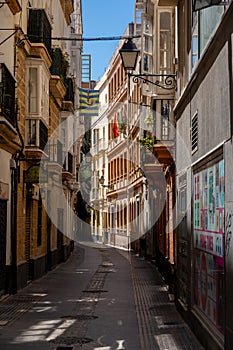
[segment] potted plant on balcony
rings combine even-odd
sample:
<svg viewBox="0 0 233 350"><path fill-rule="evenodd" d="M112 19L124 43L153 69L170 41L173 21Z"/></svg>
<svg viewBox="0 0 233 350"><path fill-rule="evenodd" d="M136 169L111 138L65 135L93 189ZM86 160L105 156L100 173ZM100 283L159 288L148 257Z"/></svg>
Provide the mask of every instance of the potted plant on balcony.
<svg viewBox="0 0 233 350"><path fill-rule="evenodd" d="M118 121L118 132L123 134L124 136L126 133L126 125L127 127L126 119L125 115L122 113Z"/></svg>
<svg viewBox="0 0 233 350"><path fill-rule="evenodd" d="M139 143L143 146L150 151L152 151L153 147L154 139L152 132L148 131L147 131L145 136L141 139L139 139Z"/></svg>

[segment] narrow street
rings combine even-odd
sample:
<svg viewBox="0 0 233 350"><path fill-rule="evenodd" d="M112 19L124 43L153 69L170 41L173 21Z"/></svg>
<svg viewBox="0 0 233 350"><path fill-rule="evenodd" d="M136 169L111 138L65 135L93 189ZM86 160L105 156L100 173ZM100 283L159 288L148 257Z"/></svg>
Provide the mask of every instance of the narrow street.
<svg viewBox="0 0 233 350"><path fill-rule="evenodd" d="M0 305L0 348L6 350L40 350L44 349L55 350L79 349L86 350L114 350L191 349L196 350L203 349L191 331L181 318L169 296L167 289L155 267L141 258L127 252L101 246L90 247L76 245L74 251L69 259L40 279L32 282L17 294L1 300Z"/></svg>

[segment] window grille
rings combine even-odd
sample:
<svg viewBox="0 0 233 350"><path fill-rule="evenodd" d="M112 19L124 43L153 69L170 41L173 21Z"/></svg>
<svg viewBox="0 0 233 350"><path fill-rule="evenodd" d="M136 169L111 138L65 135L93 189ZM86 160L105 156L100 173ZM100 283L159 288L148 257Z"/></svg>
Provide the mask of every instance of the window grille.
<svg viewBox="0 0 233 350"><path fill-rule="evenodd" d="M51 26L44 9L30 9L29 11L28 26L28 30L27 28L29 40L34 43L43 43L47 49L50 55L51 55Z"/></svg>
<svg viewBox="0 0 233 350"><path fill-rule="evenodd" d="M191 126L191 143L192 153L194 153L198 148L198 113L194 113L196 114L192 117Z"/></svg>
<svg viewBox="0 0 233 350"><path fill-rule="evenodd" d="M13 126L16 126L15 101L15 81L13 77L10 72L5 65L6 64L1 63L0 66L0 115L5 117Z"/></svg>

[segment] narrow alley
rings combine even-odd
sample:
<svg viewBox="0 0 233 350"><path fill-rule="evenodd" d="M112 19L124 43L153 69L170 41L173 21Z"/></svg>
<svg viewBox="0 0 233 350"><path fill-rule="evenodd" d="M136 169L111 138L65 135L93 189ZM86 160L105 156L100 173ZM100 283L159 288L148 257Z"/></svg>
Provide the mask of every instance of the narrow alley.
<svg viewBox="0 0 233 350"><path fill-rule="evenodd" d="M122 250L118 250L98 245L94 247L76 244L73 252L69 259L43 277L31 283L17 294L3 298L0 303L0 348L6 350L45 350L79 350L119 350L188 349L199 350L203 349L189 328L178 313L165 284L155 266L140 257Z"/></svg>

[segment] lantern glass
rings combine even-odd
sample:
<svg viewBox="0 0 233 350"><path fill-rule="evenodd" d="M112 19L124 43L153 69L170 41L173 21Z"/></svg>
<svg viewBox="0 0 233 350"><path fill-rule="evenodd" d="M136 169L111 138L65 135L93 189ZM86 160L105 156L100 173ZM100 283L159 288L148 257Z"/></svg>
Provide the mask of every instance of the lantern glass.
<svg viewBox="0 0 233 350"><path fill-rule="evenodd" d="M134 70L136 66L138 54L139 54L139 51L136 46L132 41L131 39L127 39L129 40L127 42L123 44L122 48L119 50L124 68L126 70Z"/></svg>

